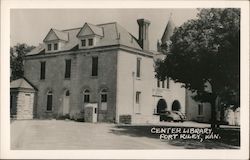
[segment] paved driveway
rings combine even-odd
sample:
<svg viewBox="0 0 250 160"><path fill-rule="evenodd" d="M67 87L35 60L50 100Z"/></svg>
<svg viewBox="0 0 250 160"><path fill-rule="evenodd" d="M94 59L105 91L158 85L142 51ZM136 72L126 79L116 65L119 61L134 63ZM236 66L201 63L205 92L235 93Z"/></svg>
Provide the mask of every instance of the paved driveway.
<svg viewBox="0 0 250 160"><path fill-rule="evenodd" d="M56 120L30 120L24 121L15 121L11 123L11 149L52 149L105 149L158 149L177 148L181 147L172 146L160 141L159 139L144 137L133 137L129 135L114 134L119 132L124 129L115 127L115 124L111 124L99 123L95 124L70 121Z"/></svg>
<svg viewBox="0 0 250 160"><path fill-rule="evenodd" d="M165 141L161 141L158 135L149 133L153 125L146 124L148 125L118 126L114 124L98 123L95 124L63 120L20 120L11 122L11 149L15 149L42 150L46 149L51 150L51 149L55 150L58 149L63 150L100 149L192 149L210 149L215 148L219 149L226 148L226 149L233 148L239 148L234 146L230 146L220 142L214 141L207 141L203 143L194 140L186 141L179 140ZM209 127L205 124L197 124L192 122L176 123L164 123L166 122L158 124L163 126L174 127L174 126L185 127L198 125L200 127ZM230 137L236 137L240 134L237 132L239 134Z"/></svg>

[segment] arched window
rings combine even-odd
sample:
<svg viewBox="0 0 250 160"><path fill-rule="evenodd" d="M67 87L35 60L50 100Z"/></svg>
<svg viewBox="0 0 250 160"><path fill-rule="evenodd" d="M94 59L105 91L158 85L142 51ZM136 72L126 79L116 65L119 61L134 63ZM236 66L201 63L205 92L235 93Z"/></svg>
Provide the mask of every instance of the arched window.
<svg viewBox="0 0 250 160"><path fill-rule="evenodd" d="M173 104L172 105L172 110L175 111L180 111L181 107L181 105L179 101L178 100L174 100Z"/></svg>
<svg viewBox="0 0 250 160"><path fill-rule="evenodd" d="M90 92L87 88L86 91L85 89L83 93L84 95L84 103L89 103L90 101Z"/></svg>
<svg viewBox="0 0 250 160"><path fill-rule="evenodd" d="M160 99L157 104L157 112L156 110L157 114L159 114L166 111L167 107L167 103L166 103L165 99Z"/></svg>
<svg viewBox="0 0 250 160"><path fill-rule="evenodd" d="M107 110L107 97L108 99L107 94L107 89L102 89L100 93L101 98L100 96L101 100L101 110Z"/></svg>
<svg viewBox="0 0 250 160"><path fill-rule="evenodd" d="M107 102L107 89L102 89L101 92L101 102Z"/></svg>
<svg viewBox="0 0 250 160"><path fill-rule="evenodd" d="M65 96L70 96L70 93L68 89L65 93Z"/></svg>
<svg viewBox="0 0 250 160"><path fill-rule="evenodd" d="M49 91L47 94L47 109L46 107L47 111L52 111L53 98L53 94L52 91Z"/></svg>

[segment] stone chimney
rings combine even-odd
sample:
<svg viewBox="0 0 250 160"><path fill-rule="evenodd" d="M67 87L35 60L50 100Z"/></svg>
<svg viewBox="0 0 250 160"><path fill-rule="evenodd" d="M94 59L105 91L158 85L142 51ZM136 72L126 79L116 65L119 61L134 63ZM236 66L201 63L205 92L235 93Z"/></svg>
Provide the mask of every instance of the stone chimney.
<svg viewBox="0 0 250 160"><path fill-rule="evenodd" d="M139 37L138 42L142 49L145 50L149 50L149 39L148 28L150 24L150 21L145 19L138 19L137 22L139 26Z"/></svg>

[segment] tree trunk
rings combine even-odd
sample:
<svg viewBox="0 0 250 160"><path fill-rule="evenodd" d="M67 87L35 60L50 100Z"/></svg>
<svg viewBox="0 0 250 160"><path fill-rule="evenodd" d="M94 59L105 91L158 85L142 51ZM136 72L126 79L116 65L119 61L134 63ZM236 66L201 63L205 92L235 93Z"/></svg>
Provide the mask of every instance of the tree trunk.
<svg viewBox="0 0 250 160"><path fill-rule="evenodd" d="M216 107L216 97L215 95L212 99L211 97L211 103L210 101L211 107L211 128L214 129L216 128L216 114L217 116Z"/></svg>

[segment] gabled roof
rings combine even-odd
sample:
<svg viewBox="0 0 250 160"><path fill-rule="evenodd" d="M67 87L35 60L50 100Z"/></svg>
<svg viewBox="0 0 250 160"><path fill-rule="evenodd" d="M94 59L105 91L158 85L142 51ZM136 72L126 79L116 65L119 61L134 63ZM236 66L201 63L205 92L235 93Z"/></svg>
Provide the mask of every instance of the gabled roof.
<svg viewBox="0 0 250 160"><path fill-rule="evenodd" d="M66 32L55 29L52 28L46 36L44 40L44 42L50 41L49 38L50 35L55 34L55 35L58 41L59 40L68 41L68 33Z"/></svg>
<svg viewBox="0 0 250 160"><path fill-rule="evenodd" d="M20 78L20 79L15 80L10 83L10 89L27 89L36 90L36 88L32 86L33 85L24 78Z"/></svg>
<svg viewBox="0 0 250 160"><path fill-rule="evenodd" d="M162 37L161 40L162 44L164 44L168 41L169 41L171 37L173 34L175 26L173 20L172 19L172 15L170 15L170 17L168 21L168 23L166 27Z"/></svg>
<svg viewBox="0 0 250 160"><path fill-rule="evenodd" d="M121 26L115 22L110 22L112 23L108 23L95 25L89 23L85 23L84 27L88 26L91 31L97 35L101 36L101 37L94 47L103 47L115 45L122 45L139 50L143 50L142 49L139 45L137 40L134 36ZM76 49L76 47L79 43L78 35L82 29L83 27L79 28L76 28L64 30L60 31L63 33L67 33L68 35L68 41L62 46L61 47L60 51L69 51L73 49L73 48ZM36 55L43 51L46 47L45 44L41 44L36 48L26 55L28 56L32 55ZM58 36L58 32L54 32L57 34Z"/></svg>
<svg viewBox="0 0 250 160"><path fill-rule="evenodd" d="M77 37L81 36L81 34L83 34L85 30L89 29L91 33L87 33L88 35L92 35L92 34L96 35L103 36L103 29L102 28L95 25L89 23L85 23L77 35ZM85 34L86 36L86 33Z"/></svg>

